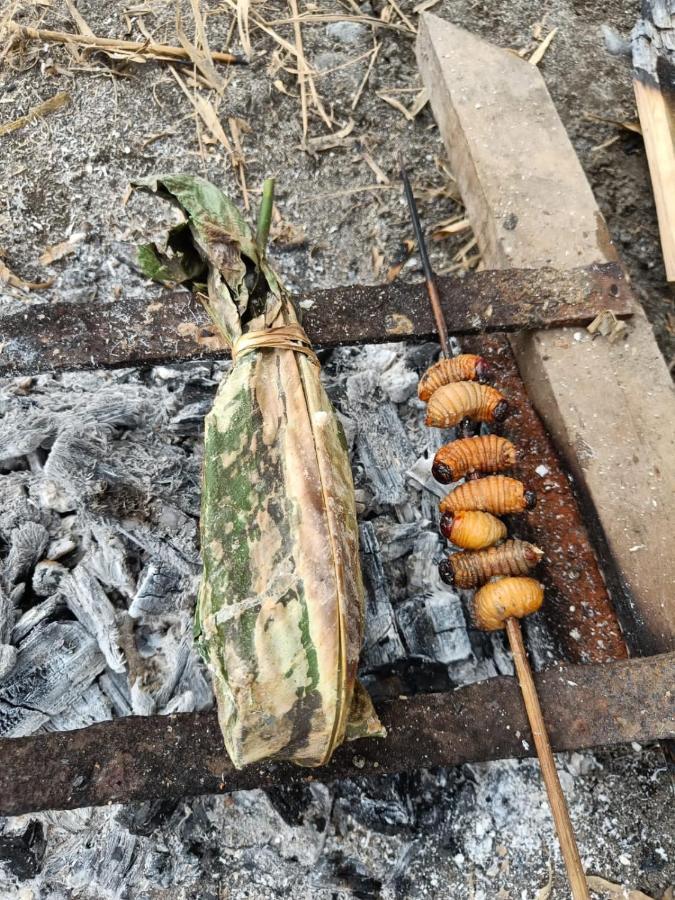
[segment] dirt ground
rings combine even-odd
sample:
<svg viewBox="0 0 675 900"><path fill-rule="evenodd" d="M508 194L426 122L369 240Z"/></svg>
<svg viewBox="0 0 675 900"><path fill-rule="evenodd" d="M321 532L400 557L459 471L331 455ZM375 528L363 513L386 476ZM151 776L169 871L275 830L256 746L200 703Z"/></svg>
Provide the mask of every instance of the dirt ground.
<svg viewBox="0 0 675 900"><path fill-rule="evenodd" d="M168 209L151 198L127 193L130 180L155 173L189 171L208 177L256 209L263 177L278 179L273 254L291 289L382 281L412 235L396 172L396 154L402 150L411 171L423 218L428 227L463 213L429 106L409 116L421 89L413 51L416 0L301 3L304 48L324 114L338 136L333 140L309 89L308 129L304 142L293 28L286 21L294 3L250 3L250 65L217 69L225 83L220 94L192 81L193 65L135 64L40 41L6 48L0 71L0 128L63 90L71 102L0 139L0 247L4 265L22 280L51 284L29 292L0 280L0 314L57 298L105 304L123 293L150 296L159 289L148 285L135 268L133 245L161 233ZM628 59L607 53L601 29L604 24L626 38L638 14L638 3L555 0L541 4L510 0L497 4L473 0L441 0L431 11L500 45L530 53L552 28L558 29L540 67L669 363L675 352L673 301L666 285L647 165L641 138L619 124L636 120ZM428 802L413 809L405 790L396 785L397 803L410 810L410 819L373 844L357 822L331 837L334 853L350 853L371 867L315 896L562 898L566 895L559 872L552 893L536 893L546 882L552 835L540 821L549 850L533 839L521 856L508 833L511 819L494 814L485 827L466 804L491 804L490 780L465 769L448 777L469 785L443 808L443 784L414 785L416 797L427 790ZM671 798L660 749L627 748L600 754L570 774L584 858L593 871L661 898L673 879L672 836L666 811ZM232 852L228 863L204 867L215 893L161 893L165 896L216 896L214 883L228 883L226 897L311 896L313 856L293 851L281 867L256 863ZM81 0L77 8L96 35L178 43L173 3ZM232 3L201 0L211 48L243 51ZM75 28L66 1L41 0L8 5L16 21L64 31ZM433 262L438 271L459 271L479 261L468 229L431 243ZM60 260L40 263L41 254L65 241ZM387 869L403 858L399 886L388 884ZM193 36L191 4L182 0L184 32ZM519 790L532 789L532 779L525 769L511 785ZM418 260L413 255L405 265L403 277L418 277ZM372 805L394 806L379 787ZM458 826L474 829L470 845L456 834ZM436 804L448 818L441 820L428 811ZM208 852L217 859L219 850L212 834ZM224 132L212 122L206 100ZM376 29L369 19L385 19Z"/></svg>

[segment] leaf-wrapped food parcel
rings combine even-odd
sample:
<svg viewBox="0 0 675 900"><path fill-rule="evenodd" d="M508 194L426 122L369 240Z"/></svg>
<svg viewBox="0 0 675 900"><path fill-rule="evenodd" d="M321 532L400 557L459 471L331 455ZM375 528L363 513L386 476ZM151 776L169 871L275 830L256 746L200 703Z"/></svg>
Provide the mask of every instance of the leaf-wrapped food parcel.
<svg viewBox="0 0 675 900"><path fill-rule="evenodd" d="M237 357L229 376L221 383L211 412L206 416L201 527L203 570L196 624L201 649L211 670L226 747L237 768L263 758L286 759L305 766L322 766L345 737L384 734L367 695L355 678L363 632L364 608L353 485L346 444L335 412L321 384L317 361L291 349L259 349ZM230 345L245 333L297 324L297 311L235 206L214 186L196 176L176 175L147 180L138 185L174 201L186 215L192 246L186 247L185 231L180 232L180 260L153 246L144 248L141 259L150 260L152 272L195 271L195 254L203 261L201 277L208 285L207 312Z"/></svg>

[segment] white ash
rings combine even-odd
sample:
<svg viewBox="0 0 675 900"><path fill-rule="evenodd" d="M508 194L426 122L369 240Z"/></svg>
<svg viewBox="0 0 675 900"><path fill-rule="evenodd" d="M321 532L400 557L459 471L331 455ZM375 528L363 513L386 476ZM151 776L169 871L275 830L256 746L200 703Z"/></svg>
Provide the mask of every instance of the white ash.
<svg viewBox="0 0 675 900"><path fill-rule="evenodd" d="M199 575L198 532L202 421L227 364L194 364L145 370L38 377L19 394L9 380L0 394L0 475L2 562L0 578L0 734L6 736L78 728L119 716L194 711L212 705L211 686L193 647L191 621ZM469 861L489 897L493 886L529 874L537 885L545 884L547 851L541 851L540 834L555 848L535 766L513 763L431 774L423 772L323 786L244 792L232 796L38 815L0 821L0 891L18 886L57 897L144 897L210 880L227 884L231 897L352 895L366 897L461 896L465 868L452 860L459 855ZM423 409L408 386L437 353L435 346L398 346L338 350L324 356L325 382L349 436L361 512L361 535L368 610L361 676L375 697L449 688L511 671L504 637L474 631L466 611L470 594L451 592L438 578L437 563L446 549L437 531L439 486L430 478L431 458L446 434L423 427ZM507 836L515 820L536 822L536 838L525 841L525 824L516 832L524 850ZM494 869L501 845L507 846L512 875ZM449 849L431 867L424 862L437 841ZM544 632L538 646L554 647ZM22 422L31 439L17 432Z"/></svg>
<svg viewBox="0 0 675 900"><path fill-rule="evenodd" d="M0 694L10 705L0 717L0 729L8 735L55 727L49 717L57 716L59 725L115 716L208 708L213 702L209 682L195 653L190 628L199 576L198 531L202 422L228 364L197 363L141 370L44 375L27 382L6 381L0 395L0 493L5 502L0 518L3 557L0 572ZM476 673L506 670L503 646L470 628L460 597L441 584L436 567L445 550L438 534L438 496L445 491L429 475L434 451L448 434L423 427L423 408L413 390L419 373L437 356L435 344L418 346L384 345L342 349L324 355L324 380L349 437L362 520L361 531L367 609L362 671L373 694L449 688L476 679ZM40 704L23 699L17 672L37 671L45 650L35 636L53 643L51 664L39 689ZM59 646L67 659L72 650L61 638L67 632L89 661L80 679L68 679L68 667L59 665ZM64 717L64 696L77 707ZM86 713L86 696L96 708Z"/></svg>

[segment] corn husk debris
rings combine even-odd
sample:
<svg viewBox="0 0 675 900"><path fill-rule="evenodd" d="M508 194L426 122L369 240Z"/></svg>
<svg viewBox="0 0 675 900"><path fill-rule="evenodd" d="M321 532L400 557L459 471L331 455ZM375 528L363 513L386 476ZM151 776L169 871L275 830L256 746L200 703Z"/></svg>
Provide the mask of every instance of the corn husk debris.
<svg viewBox="0 0 675 900"><path fill-rule="evenodd" d="M266 758L285 759L307 767L325 764L345 738L384 734L367 694L355 679L363 632L364 601L359 559L353 483L344 434L321 383L319 366L297 351L277 349L260 349L238 358L217 393L212 410L206 417L201 525L201 549L204 567L196 618L199 645L211 671L224 741L236 767ZM220 190L196 176L176 175L145 180L136 185L174 201L185 213L185 222L173 229L163 250L153 245L142 247L138 257L145 271L157 280L207 284L206 307L213 322L230 344L244 332L298 322L296 309L238 210Z"/></svg>

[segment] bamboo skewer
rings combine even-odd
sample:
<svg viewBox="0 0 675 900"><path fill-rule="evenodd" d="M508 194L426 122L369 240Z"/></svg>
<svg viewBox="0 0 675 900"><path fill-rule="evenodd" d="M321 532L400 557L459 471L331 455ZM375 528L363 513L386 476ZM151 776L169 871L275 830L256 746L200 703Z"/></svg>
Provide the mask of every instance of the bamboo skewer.
<svg viewBox="0 0 675 900"><path fill-rule="evenodd" d="M554 821L574 900L587 900L590 896L566 801L561 786L539 699L527 655L519 619L511 617L506 620L506 630L536 750Z"/></svg>
<svg viewBox="0 0 675 900"><path fill-rule="evenodd" d="M532 672L527 655L519 619L511 617L506 619L505 626L524 703L538 758L572 893L573 900L591 900L567 805L562 789ZM407 173L399 157L401 176L422 263L427 290L436 323L439 341L443 355L448 357L459 354L459 343L449 336L415 201Z"/></svg>
<svg viewBox="0 0 675 900"><path fill-rule="evenodd" d="M150 42L140 42L100 37L93 35L42 29L21 25L15 22L9 22L7 27L12 31L28 39L66 44L95 49L110 53L118 52L153 59L180 60L190 61L189 53L184 48ZM214 61L226 64L239 64L247 62L244 58L231 53L213 51L210 55Z"/></svg>

